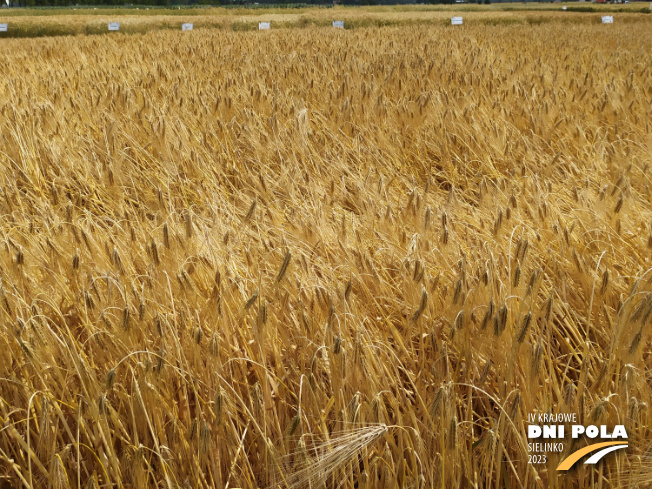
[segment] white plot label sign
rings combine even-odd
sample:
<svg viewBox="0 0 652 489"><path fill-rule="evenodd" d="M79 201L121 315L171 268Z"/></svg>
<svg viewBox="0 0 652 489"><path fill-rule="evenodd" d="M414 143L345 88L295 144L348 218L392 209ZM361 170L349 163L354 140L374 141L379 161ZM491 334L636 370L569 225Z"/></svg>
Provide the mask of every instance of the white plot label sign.
<svg viewBox="0 0 652 489"><path fill-rule="evenodd" d="M463 17L452 17L451 20L451 24L454 25L462 25L463 23Z"/></svg>
<svg viewBox="0 0 652 489"><path fill-rule="evenodd" d="M602 16L602 23L605 24L613 24L613 16Z"/></svg>
<svg viewBox="0 0 652 489"><path fill-rule="evenodd" d="M335 28L339 28L344 29L344 21L333 21L333 27Z"/></svg>
<svg viewBox="0 0 652 489"><path fill-rule="evenodd" d="M7 23L3 23L1 24L0 25L0 32L7 32L8 30L8 25Z"/></svg>
<svg viewBox="0 0 652 489"><path fill-rule="evenodd" d="M259 30L269 30L270 28L270 22L259 22Z"/></svg>
<svg viewBox="0 0 652 489"><path fill-rule="evenodd" d="M111 31L119 31L120 29L120 23L118 22L111 22L113 23L108 23L108 30Z"/></svg>
<svg viewBox="0 0 652 489"><path fill-rule="evenodd" d="M183 23L182 26L182 31L189 31L193 30L193 24L191 23Z"/></svg>

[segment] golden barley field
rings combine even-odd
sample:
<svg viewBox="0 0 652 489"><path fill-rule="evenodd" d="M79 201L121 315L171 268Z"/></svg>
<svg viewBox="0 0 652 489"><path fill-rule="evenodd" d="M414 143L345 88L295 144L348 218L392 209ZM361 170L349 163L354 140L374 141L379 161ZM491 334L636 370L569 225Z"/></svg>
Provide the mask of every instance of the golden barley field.
<svg viewBox="0 0 652 489"><path fill-rule="evenodd" d="M418 25L347 30L320 28L241 32L223 30L2 40L0 59L0 487L53 488L369 488L641 488L652 481L652 341L652 18L632 15L631 22L546 22L539 25ZM629 446L597 465L556 472L560 460L586 442L571 443L543 464L528 463L527 415L550 412L576 413L582 423L626 426Z"/></svg>

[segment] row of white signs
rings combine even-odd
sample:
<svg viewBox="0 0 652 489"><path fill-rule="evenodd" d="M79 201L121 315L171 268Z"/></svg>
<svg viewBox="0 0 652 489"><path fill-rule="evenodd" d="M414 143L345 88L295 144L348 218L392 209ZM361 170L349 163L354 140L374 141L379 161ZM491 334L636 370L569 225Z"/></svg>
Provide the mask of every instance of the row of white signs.
<svg viewBox="0 0 652 489"><path fill-rule="evenodd" d="M120 31L120 22L113 22L108 24L108 31ZM451 25L463 25L463 17L451 17ZM271 26L271 22L259 22L259 30L269 30ZM602 16L602 23L607 24L614 24L613 16ZM193 30L193 23L182 23L182 31L188 31ZM344 29L344 21L333 21L333 27ZM0 32L8 32L8 23L0 23Z"/></svg>

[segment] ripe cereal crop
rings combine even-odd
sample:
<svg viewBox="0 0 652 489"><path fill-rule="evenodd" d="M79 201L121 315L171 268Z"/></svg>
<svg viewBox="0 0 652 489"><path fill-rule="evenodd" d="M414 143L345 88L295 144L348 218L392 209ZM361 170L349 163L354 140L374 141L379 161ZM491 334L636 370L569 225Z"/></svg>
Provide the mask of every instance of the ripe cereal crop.
<svg viewBox="0 0 652 489"><path fill-rule="evenodd" d="M200 28L193 31L3 40L0 50L0 424L0 487L59 488L418 488L483 487L624 488L649 483L652 370L652 30L644 13L604 27L596 15L576 14L576 25L554 16L542 23L473 22L473 13L464 26L409 24L383 27L275 29L265 32ZM578 465L570 477L555 470L567 452L549 455L546 464L528 464L527 413L569 411L595 425L625 425L630 448L598 465Z"/></svg>

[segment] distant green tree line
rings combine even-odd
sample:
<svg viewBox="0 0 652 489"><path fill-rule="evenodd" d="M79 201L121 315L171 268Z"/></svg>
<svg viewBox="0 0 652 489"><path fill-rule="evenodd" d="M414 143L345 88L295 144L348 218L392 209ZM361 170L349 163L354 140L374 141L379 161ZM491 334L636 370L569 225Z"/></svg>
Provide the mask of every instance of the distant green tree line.
<svg viewBox="0 0 652 489"><path fill-rule="evenodd" d="M11 0L12 6L21 7L47 7L92 6L120 6L147 5L163 7L170 6L213 5L230 6L253 6L277 5L284 6L333 5L333 0L301 0L299 4L296 0L130 0ZM451 4L456 0L336 0L336 4L347 5L385 5L422 3L439 4ZM465 0L469 3L488 3L490 0ZM5 0L0 0L1 4Z"/></svg>

